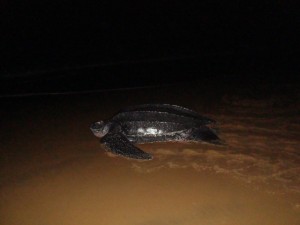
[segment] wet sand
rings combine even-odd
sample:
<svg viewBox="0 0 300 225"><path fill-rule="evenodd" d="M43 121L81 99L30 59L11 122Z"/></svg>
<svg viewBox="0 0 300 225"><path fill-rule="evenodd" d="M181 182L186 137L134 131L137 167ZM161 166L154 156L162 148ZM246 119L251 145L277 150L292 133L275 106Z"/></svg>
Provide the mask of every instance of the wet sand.
<svg viewBox="0 0 300 225"><path fill-rule="evenodd" d="M45 224L119 224L155 225L164 224L267 224L273 225L290 224L300 225L300 142L299 138L300 130L300 93L295 86L286 86L282 91L270 86L252 87L237 89L232 86L221 85L217 87L198 84L187 85L180 86L135 90L119 91L80 95L46 96L1 99L0 149L1 153L0 190L0 223L5 225L26 224L36 225ZM154 160L143 162L112 156L106 153L89 129L89 125L95 121L110 117L122 107L149 102L177 104L191 108L218 121L220 128L220 136L226 143L225 147L203 144L161 143L140 145L140 147L154 156Z"/></svg>

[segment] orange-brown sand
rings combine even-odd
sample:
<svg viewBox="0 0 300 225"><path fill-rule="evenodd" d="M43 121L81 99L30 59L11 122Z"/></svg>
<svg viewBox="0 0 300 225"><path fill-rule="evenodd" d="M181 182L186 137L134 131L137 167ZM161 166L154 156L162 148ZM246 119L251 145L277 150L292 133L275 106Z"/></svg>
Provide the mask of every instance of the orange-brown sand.
<svg viewBox="0 0 300 225"><path fill-rule="evenodd" d="M300 146L299 91L292 101L289 95L274 93L266 97L242 95L240 93L221 91L217 93L192 85L190 86L100 93L96 94L1 99L1 128L0 149L1 153L0 190L0 224L7 225L102 224L119 225L206 224L215 225L226 224L234 225L249 224L280 225L284 224L295 225L300 224ZM89 129L89 125L94 121L108 118L124 106L151 102L179 104L193 109L220 122L220 136L228 144L224 147L203 144L161 143L140 145L140 147L154 156L154 160L142 162L113 156L106 153Z"/></svg>

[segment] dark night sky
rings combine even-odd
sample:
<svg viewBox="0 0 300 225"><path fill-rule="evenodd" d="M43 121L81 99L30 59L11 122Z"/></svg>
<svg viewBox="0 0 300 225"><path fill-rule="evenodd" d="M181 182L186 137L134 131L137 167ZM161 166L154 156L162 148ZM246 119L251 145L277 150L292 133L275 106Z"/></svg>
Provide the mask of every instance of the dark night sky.
<svg viewBox="0 0 300 225"><path fill-rule="evenodd" d="M144 80L151 81L150 77L157 81L168 81L170 76L174 79L184 79L183 74L190 79L197 75L199 79L229 79L237 80L243 77L262 79L260 76L276 78L280 81L288 78L292 80L299 71L296 55L298 38L295 33L296 27L300 25L295 5L284 1L280 1L269 3L248 1L246 4L241 1L226 2L222 1L160 1L154 2L134 1L126 2L102 1L92 4L88 4L84 2L77 3L70 1L11 1L5 0L2 4L1 12L4 17L4 26L1 33L1 53L3 58L0 73L0 78L2 82L2 92L21 90L23 86L42 86L43 82L51 83L55 86L60 83L80 82L86 88L92 83L102 82L110 84L117 80L124 84L129 80Z"/></svg>

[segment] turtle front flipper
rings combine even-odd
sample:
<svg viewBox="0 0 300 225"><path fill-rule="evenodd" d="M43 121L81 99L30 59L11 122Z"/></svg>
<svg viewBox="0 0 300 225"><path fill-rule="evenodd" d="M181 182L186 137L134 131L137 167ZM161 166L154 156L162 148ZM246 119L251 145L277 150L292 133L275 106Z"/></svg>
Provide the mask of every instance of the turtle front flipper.
<svg viewBox="0 0 300 225"><path fill-rule="evenodd" d="M101 139L101 143L104 144L107 150L115 154L123 156L129 158L145 160L151 160L153 157L149 154L143 151L136 147L131 143L130 142L125 135L119 132L117 133L111 132L113 133L108 133Z"/></svg>

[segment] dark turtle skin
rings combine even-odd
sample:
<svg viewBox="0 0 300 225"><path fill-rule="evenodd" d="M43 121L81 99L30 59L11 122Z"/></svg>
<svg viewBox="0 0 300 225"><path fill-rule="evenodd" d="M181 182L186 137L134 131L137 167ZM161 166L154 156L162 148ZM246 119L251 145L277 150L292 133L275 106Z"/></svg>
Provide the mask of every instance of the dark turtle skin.
<svg viewBox="0 0 300 225"><path fill-rule="evenodd" d="M178 141L183 142L187 142L191 141L196 142L205 142L213 144L222 144L214 128L216 123L214 120L200 115L196 112L180 106L165 104L145 104L126 108L120 111L108 121L101 121L93 123L90 128L95 136L101 138L101 142L107 150L115 154L130 158L144 160L149 160L153 158L151 155L134 146L134 144L158 142Z"/></svg>

